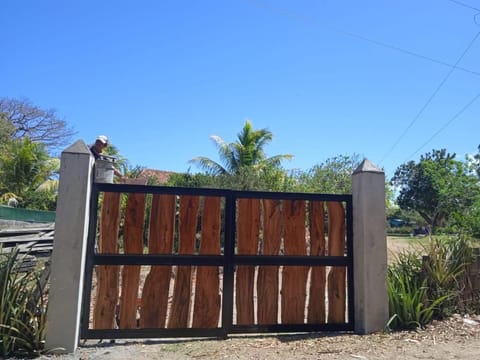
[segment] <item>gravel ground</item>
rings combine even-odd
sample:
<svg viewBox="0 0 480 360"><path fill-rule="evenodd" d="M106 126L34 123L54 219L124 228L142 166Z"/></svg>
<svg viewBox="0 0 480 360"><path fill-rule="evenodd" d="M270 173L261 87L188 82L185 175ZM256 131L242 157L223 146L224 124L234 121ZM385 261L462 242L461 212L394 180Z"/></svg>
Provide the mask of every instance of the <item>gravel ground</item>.
<svg viewBox="0 0 480 360"><path fill-rule="evenodd" d="M463 317L458 314L446 320L435 322L424 330L389 333L382 333L367 335L314 333L316 334L239 336L231 337L226 340L181 340L117 341L113 344L108 342L100 343L91 341L79 347L75 354L42 356L42 359L82 360L91 359L171 359L175 360L198 359L304 359L308 360L319 359L458 359L480 359L480 316Z"/></svg>

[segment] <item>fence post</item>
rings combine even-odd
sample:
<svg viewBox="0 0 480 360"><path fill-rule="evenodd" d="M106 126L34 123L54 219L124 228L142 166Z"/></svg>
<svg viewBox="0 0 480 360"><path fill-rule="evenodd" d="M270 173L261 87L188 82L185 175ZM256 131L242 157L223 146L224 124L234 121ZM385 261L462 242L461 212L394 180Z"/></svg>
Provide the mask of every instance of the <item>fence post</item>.
<svg viewBox="0 0 480 360"><path fill-rule="evenodd" d="M387 264L387 252L385 226L385 173L365 158L358 168L353 172L352 179L353 234L354 268L354 284L355 332L365 334L383 330L389 318L387 286L386 282Z"/></svg>
<svg viewBox="0 0 480 360"><path fill-rule="evenodd" d="M52 267L47 318L46 349L59 349L63 352L74 352L78 345L86 247L89 221L89 210L92 181L93 158L87 146L82 140L79 140L62 152L56 215L54 244L52 256Z"/></svg>

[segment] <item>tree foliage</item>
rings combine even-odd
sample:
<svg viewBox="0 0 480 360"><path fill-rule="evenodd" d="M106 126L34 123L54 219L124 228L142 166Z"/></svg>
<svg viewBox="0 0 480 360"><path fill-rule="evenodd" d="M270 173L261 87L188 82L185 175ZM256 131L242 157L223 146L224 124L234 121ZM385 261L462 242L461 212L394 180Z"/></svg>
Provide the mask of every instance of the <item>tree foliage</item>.
<svg viewBox="0 0 480 360"><path fill-rule="evenodd" d="M237 175L245 168L260 170L266 167L274 167L278 168L283 160L291 159L294 156L287 154L268 157L267 158L263 148L273 139L273 134L266 129L254 130L250 121L246 120L241 132L237 136L237 141L229 143L225 142L222 138L216 135L212 135L211 138L214 142L217 148L220 159L219 163L207 157L199 156L189 161L197 165L208 173L214 175Z"/></svg>
<svg viewBox="0 0 480 360"><path fill-rule="evenodd" d="M40 142L50 153L61 148L66 146L71 142L71 138L75 133L71 127L69 127L65 120L58 117L55 110L51 109L46 110L42 109L26 99L14 99L2 97L0 100L0 112L1 116L0 129L0 136L7 136L11 139L22 139L27 137L33 142Z"/></svg>
<svg viewBox="0 0 480 360"><path fill-rule="evenodd" d="M392 179L392 184L398 188L399 192L397 203L402 209L413 210L417 211L431 228L440 225L446 225L449 220L454 221L463 217L471 208L479 196L479 187L475 178L469 172L465 163L455 160L455 154L450 154L443 149L422 155L418 163L411 161L398 167Z"/></svg>
<svg viewBox="0 0 480 360"><path fill-rule="evenodd" d="M0 156L0 192L5 192L12 193L21 198L28 193L37 190L38 187L52 176L59 169L59 163L58 159L50 158L44 146L40 143L31 141L27 136L25 138L12 141L7 144L3 144Z"/></svg>
<svg viewBox="0 0 480 360"><path fill-rule="evenodd" d="M218 136L214 135L211 137L217 148L219 155L220 161L218 162L206 157L200 156L189 161L206 171L206 174L214 178L213 183L215 187L238 189L275 190L280 190L284 184L287 178L287 174L281 167L281 162L292 158L292 155L285 154L267 157L263 148L273 139L273 134L266 129L254 130L250 121L247 120L244 125L241 131L237 136L237 141L228 143Z"/></svg>
<svg viewBox="0 0 480 360"><path fill-rule="evenodd" d="M343 194L351 193L352 187L352 174L359 165L361 161L360 155L354 154L352 155L341 155L330 158L314 166L306 172L301 172L296 175L300 190L308 192Z"/></svg>

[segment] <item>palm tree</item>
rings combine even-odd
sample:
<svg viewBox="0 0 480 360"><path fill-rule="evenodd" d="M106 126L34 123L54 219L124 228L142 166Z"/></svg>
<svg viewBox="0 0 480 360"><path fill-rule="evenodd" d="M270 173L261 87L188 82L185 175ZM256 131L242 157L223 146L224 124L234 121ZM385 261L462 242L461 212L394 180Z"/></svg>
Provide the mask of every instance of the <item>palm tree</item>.
<svg viewBox="0 0 480 360"><path fill-rule="evenodd" d="M290 160L293 156L289 154L278 155L267 158L263 149L273 138L273 133L266 129L254 130L250 121L247 120L241 132L237 135L238 139L237 142L227 143L220 137L212 134L211 138L214 142L218 150L220 159L220 163L213 160L207 157L199 156L189 161L203 169L208 173L212 175L238 175L243 169L248 168L258 171L267 167L278 168L283 160Z"/></svg>

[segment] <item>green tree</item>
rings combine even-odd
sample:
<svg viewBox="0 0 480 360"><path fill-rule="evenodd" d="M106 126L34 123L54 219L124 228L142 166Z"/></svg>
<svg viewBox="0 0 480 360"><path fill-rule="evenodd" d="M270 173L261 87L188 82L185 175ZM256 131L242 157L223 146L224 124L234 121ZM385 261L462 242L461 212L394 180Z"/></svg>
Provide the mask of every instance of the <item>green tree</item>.
<svg viewBox="0 0 480 360"><path fill-rule="evenodd" d="M301 191L322 193L343 194L351 193L352 189L352 174L359 165L361 161L360 155L354 154L352 155L341 155L330 158L321 163L314 166L308 171L296 174L298 186Z"/></svg>
<svg viewBox="0 0 480 360"><path fill-rule="evenodd" d="M238 135L237 141L230 143L225 142L222 138L216 135L212 135L211 138L214 142L217 148L221 162L217 162L207 157L199 156L189 161L197 165L208 173L214 175L235 175L240 173L243 168L251 168L259 170L265 167L279 167L282 161L291 159L293 156L288 154L266 157L264 148L273 138L273 133L266 129L254 130L250 121L247 120L242 130Z"/></svg>
<svg viewBox="0 0 480 360"><path fill-rule="evenodd" d="M59 165L58 159L50 158L43 144L31 141L27 136L25 138L12 141L2 147L4 151L0 154L0 193L12 193L21 198L25 197L27 194L37 190L39 186L50 178L58 171Z"/></svg>
<svg viewBox="0 0 480 360"><path fill-rule="evenodd" d="M462 219L479 197L479 187L476 178L471 175L466 164L460 161L455 160L455 154L448 154L444 148L422 155L418 163L411 161L398 167L391 182L399 191L397 202L401 209L414 210L419 213L425 221L432 229L439 225L446 225L449 220L454 222Z"/></svg>
<svg viewBox="0 0 480 360"><path fill-rule="evenodd" d="M211 137L217 148L220 159L220 163L209 158L201 156L195 158L189 161L206 171L206 174L215 177L215 186L224 188L243 189L272 190L280 190L285 183L287 178L286 172L281 167L281 161L292 159L293 155L285 154L267 157L264 151L265 146L273 140L273 133L266 129L254 130L251 123L247 119L241 132L237 136L237 141L228 143L218 136L214 135Z"/></svg>
<svg viewBox="0 0 480 360"><path fill-rule="evenodd" d="M476 174L477 172L477 175L480 179L480 144L478 147L478 153L474 155L474 157L475 165L474 163Z"/></svg>

